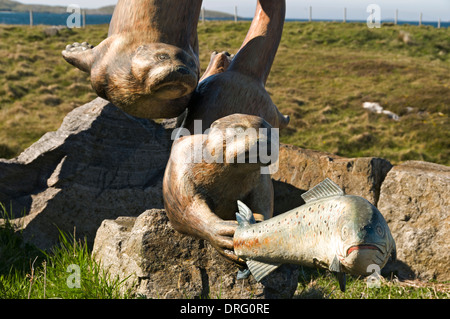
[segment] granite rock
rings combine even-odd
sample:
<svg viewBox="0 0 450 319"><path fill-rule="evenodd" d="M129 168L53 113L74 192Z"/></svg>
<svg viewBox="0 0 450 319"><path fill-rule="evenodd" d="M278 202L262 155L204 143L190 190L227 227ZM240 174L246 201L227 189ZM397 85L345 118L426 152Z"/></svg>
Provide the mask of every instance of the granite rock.
<svg viewBox="0 0 450 319"><path fill-rule="evenodd" d="M16 217L13 221L18 227L22 228L25 239L32 242L40 248L49 248L58 241L59 230L71 233L76 229L77 236L87 238L88 242L93 242L96 231L104 219L122 216L137 216L147 209L163 207L161 186L165 167L170 153L171 141L171 130L152 121L131 117L103 99L97 98L91 102L77 108L68 114L57 131L48 133L26 150L17 158L10 160L0 160L0 202L13 207L13 212ZM19 217L25 211L25 216Z"/></svg>
<svg viewBox="0 0 450 319"><path fill-rule="evenodd" d="M298 266L288 265L282 266L258 283L251 276L247 279L237 280L238 267L224 258L206 241L182 235L173 229L164 210L153 209L146 211L137 217L120 217L114 220L105 220L98 230L93 249L93 256L112 277L127 278L123 289L131 289L137 294L152 298L172 299L177 298L219 298L223 299L252 298L291 298L297 288L299 271Z"/></svg>
<svg viewBox="0 0 450 319"><path fill-rule="evenodd" d="M418 277L424 279L435 279L439 281L450 281L450 246L449 242L450 236L450 168L447 166L417 161L408 161L393 168L388 174L382 186L379 204L379 209L387 221L397 245L397 255L398 261L387 265L384 269L396 272L399 277L404 278Z"/></svg>

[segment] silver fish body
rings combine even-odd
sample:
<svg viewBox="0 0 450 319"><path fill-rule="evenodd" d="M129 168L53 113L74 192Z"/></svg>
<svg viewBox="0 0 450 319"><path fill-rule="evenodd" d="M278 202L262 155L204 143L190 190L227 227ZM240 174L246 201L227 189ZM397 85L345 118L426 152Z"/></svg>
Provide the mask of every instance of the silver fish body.
<svg viewBox="0 0 450 319"><path fill-rule="evenodd" d="M283 263L299 264L305 266L326 268L338 273L348 273L354 275L368 275L375 266L381 269L395 250L395 243L385 220L376 207L362 197L347 195L331 180L327 179L302 196L305 200L306 204L265 221L255 224L252 219L251 212L242 202L238 203L239 211L237 218L240 225L234 234L234 249L236 254L247 262L249 269L258 281Z"/></svg>

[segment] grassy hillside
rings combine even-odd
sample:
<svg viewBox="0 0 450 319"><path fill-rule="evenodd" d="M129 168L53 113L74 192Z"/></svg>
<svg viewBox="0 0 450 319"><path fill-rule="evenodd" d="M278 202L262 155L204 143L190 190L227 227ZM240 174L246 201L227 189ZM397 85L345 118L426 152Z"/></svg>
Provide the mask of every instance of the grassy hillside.
<svg viewBox="0 0 450 319"><path fill-rule="evenodd" d="M38 5L26 4L20 3L16 1L6 0L0 0L0 11L26 12L30 10L34 12L38 12L61 13L67 13L67 6L60 6ZM89 14L112 14L115 6L109 6L96 9L88 9L85 11Z"/></svg>
<svg viewBox="0 0 450 319"><path fill-rule="evenodd" d="M286 23L282 40L267 86L273 100L282 112L291 116L290 127L281 132L282 141L306 148L325 151L348 157L361 156L379 156L396 163L408 160L423 160L450 165L450 132L449 128L450 100L450 30L404 25L400 26L384 25L379 29L368 29L365 24L349 23L292 23ZM0 53L2 60L0 67L0 157L10 158L17 155L48 131L57 130L66 113L96 97L90 86L87 75L67 64L59 52L69 43L88 40L91 44L98 44L107 35L107 26L90 26L86 29L64 30L54 37L46 37L43 32L44 27L6 26L0 27ZM236 53L249 27L249 22L208 22L199 26L201 68L206 69L211 51L215 50ZM365 101L375 102L400 116L400 121L395 121L382 114L371 113L361 107ZM405 44L404 32L410 34L410 41Z"/></svg>
<svg viewBox="0 0 450 319"><path fill-rule="evenodd" d="M64 13L68 12L67 11L67 6L59 6L39 5L23 4L16 1L8 0L0 0L0 11L26 12L30 10L34 12ZM115 5L92 9L86 9L86 14L96 14L111 15L115 9ZM205 10L205 18L233 18L234 16L230 14L216 11L209 10Z"/></svg>

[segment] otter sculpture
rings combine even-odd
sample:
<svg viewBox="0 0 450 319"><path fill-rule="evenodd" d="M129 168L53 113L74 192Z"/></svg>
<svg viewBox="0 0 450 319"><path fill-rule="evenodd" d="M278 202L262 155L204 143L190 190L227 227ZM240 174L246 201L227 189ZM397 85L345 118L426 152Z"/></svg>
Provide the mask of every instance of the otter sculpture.
<svg viewBox="0 0 450 319"><path fill-rule="evenodd" d="M260 173L261 167L271 163L264 163L259 155L254 161L249 160L251 152L261 145L271 145L271 127L265 120L260 117L242 114L233 114L215 121L211 126L208 134L198 134L181 137L174 141L163 181L163 189L164 205L170 221L175 230L196 237L208 240L220 253L229 259L238 263L242 262L233 252L233 237L237 224L235 220L235 214L237 210L237 200L243 201L256 213L255 218L261 220L271 218L273 211L273 187L270 175ZM253 129L258 134L245 134ZM239 162L240 157L246 160ZM207 154L211 156L208 160Z"/></svg>
<svg viewBox="0 0 450 319"><path fill-rule="evenodd" d="M185 110L191 95L198 83L199 72L197 27L202 0L119 0L114 11L109 29L108 37L94 48L86 42L69 45L62 52L64 59L81 70L90 74L92 85L97 94L133 116L152 119L159 118L170 118L178 116Z"/></svg>
<svg viewBox="0 0 450 319"><path fill-rule="evenodd" d="M213 53L210 64L195 92L189 104L182 126L194 134L194 120L201 120L203 129L208 128L215 120L234 113L241 113L260 116L275 128L282 128L288 125L289 118L282 115L274 104L265 88L265 84L275 57L281 38L285 15L285 0L258 0L255 16L245 39L240 49L231 61L229 56L225 53Z"/></svg>

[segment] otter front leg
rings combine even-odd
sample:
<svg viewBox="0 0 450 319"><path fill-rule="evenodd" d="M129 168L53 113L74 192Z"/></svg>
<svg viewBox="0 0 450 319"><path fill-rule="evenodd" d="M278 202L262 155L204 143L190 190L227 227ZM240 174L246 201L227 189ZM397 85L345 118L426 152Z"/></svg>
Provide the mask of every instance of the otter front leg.
<svg viewBox="0 0 450 319"><path fill-rule="evenodd" d="M209 233L208 240L215 249L221 254L228 259L232 261L241 264L245 263L239 257L234 254L233 236L238 225L236 221L221 220L220 218L211 224L211 230Z"/></svg>
<svg viewBox="0 0 450 319"><path fill-rule="evenodd" d="M65 50L62 51L62 54L65 60L76 67L85 72L90 73L91 69L94 59L94 50L93 52L94 47L87 42L80 43L76 42L66 46Z"/></svg>
<svg viewBox="0 0 450 319"><path fill-rule="evenodd" d="M166 208L166 212L173 227L179 232L209 241L212 246L222 255L226 258L238 264L245 264L244 261L234 254L233 237L236 229L238 225L236 221L232 221L224 220L220 218L210 210L209 206L204 201L204 200L194 196L192 203L184 209L182 216L179 216L176 212Z"/></svg>

